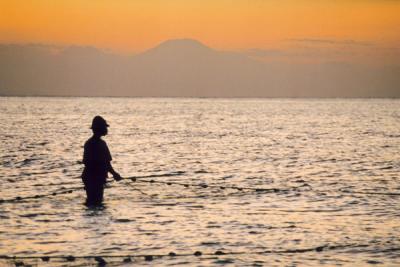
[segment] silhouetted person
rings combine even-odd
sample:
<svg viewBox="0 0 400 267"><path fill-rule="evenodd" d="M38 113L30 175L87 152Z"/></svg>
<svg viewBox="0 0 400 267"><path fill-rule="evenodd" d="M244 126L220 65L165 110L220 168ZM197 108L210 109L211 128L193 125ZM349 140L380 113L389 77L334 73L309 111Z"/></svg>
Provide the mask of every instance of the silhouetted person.
<svg viewBox="0 0 400 267"><path fill-rule="evenodd" d="M114 170L111 164L112 157L105 141L101 139L101 137L107 135L109 126L102 116L97 116L93 118L91 129L92 129L94 135L85 142L84 149L83 162L85 166L82 175L82 179L85 186L87 196L86 205L98 205L102 203L105 183L108 176L108 171L112 174L115 180L118 181L122 179L120 175Z"/></svg>

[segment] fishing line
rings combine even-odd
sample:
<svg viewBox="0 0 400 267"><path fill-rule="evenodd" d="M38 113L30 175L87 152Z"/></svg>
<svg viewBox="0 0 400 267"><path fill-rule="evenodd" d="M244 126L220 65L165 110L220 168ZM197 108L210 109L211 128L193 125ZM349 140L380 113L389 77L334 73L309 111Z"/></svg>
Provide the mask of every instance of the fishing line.
<svg viewBox="0 0 400 267"><path fill-rule="evenodd" d="M345 193L355 194L372 195L381 195L396 196L400 196L400 193L394 192L377 192L359 191L355 191L344 189L340 189L340 192Z"/></svg>
<svg viewBox="0 0 400 267"><path fill-rule="evenodd" d="M43 194L38 194L30 196L21 197L17 197L8 199L0 199L0 204L3 203L18 202L23 200L34 199L56 196L56 195L69 194L79 190L81 190L85 188L82 186L78 186L80 187L64 188L63 187L59 190L55 191L51 193ZM176 171L178 172L174 172L165 174L159 174L143 176L133 176L129 178L133 179L150 178L176 176L182 175L186 172L180 171ZM70 184L76 184L74 183L62 183L58 184L48 184L52 186L58 185L57 186L61 185L62 186ZM136 188L132 190L134 190L140 192L141 194L150 196L141 190ZM35 184L34 187L44 186L46 185L39 184ZM106 185L110 183L114 182L114 180L109 180ZM77 177L75 178L79 178L81 177Z"/></svg>
<svg viewBox="0 0 400 267"><path fill-rule="evenodd" d="M331 194L337 192L328 191L314 190L311 186L306 183L302 185L294 187L284 188L265 188L243 187L232 186L216 185L210 185L205 183L199 184L194 184L175 182L171 182L151 180L141 180L137 181L134 177L128 177L124 179L129 179L135 182L155 184L176 185L183 186L187 188L192 187L196 187L205 189L208 188L221 189L219 190L231 189L241 191L252 191L258 193L287 193L293 191L304 192L308 192L312 191L320 193ZM355 191L344 189L340 189L338 190L340 193L347 194L381 195L396 196L400 196L400 193L396 192L377 192L359 191ZM303 188L309 188L309 191L298 191Z"/></svg>
<svg viewBox="0 0 400 267"><path fill-rule="evenodd" d="M332 193L332 191L326 191L314 190L311 186L306 183L299 186L286 188L266 188L244 187L225 185L212 185L205 183L196 184L167 181L158 181L153 179L155 178L177 176L185 175L185 171L178 171L176 172L161 174L157 174L142 176L132 176L124 178L122 181L127 181L151 184L161 184L171 186L173 185L182 186L186 188L215 189L219 191L226 190L235 190L238 192L216 196L219 197L225 197L237 195L239 196L251 193L263 194L270 193L286 193L295 191L300 192L306 192L299 189L310 188L307 190L322 193ZM17 202L29 199L37 199L41 198L73 193L75 191L84 189L83 185L77 187L65 188L63 187L59 190L45 194L39 194L31 196L10 198L11 199L0 199L0 204L3 203ZM355 191L344 189L339 189L338 191L343 194L347 194L354 195L358 194L369 195L377 195L400 196L400 193L396 192L377 192ZM144 195L154 197L154 195L150 195L137 188L133 188L131 189L139 192ZM194 196L192 197L175 197L178 198L201 198L198 196ZM106 186L115 181L111 180L112 181L107 181ZM205 197L216 197L214 196L202 196ZM151 178L151 180L147 180L147 178ZM64 184L70 184L69 182ZM133 186L133 183L129 184Z"/></svg>
<svg viewBox="0 0 400 267"><path fill-rule="evenodd" d="M348 248L365 248L370 247L370 245L360 244L345 244L341 245L324 245L315 247L307 248L288 249L278 250L243 251L225 251L221 249L214 252L208 252L204 253L200 251L196 251L192 253L179 253L171 252L167 254L130 254L108 255L104 254L94 255L65 255L43 256L38 255L24 256L20 256L0 255L0 259L13 260L29 260L40 259L45 262L56 259L60 259L71 262L80 259L93 259L99 263L106 264L105 258L123 258L123 262L130 262L132 258L142 258L146 261L151 261L156 258L171 257L169 258L182 257L189 257L194 256L198 257L205 256L214 256L253 255L284 254L294 254L314 252L318 252L318 253L336 250L342 250ZM399 251L400 247L398 248L389 248L384 251ZM361 253L365 251L357 251Z"/></svg>

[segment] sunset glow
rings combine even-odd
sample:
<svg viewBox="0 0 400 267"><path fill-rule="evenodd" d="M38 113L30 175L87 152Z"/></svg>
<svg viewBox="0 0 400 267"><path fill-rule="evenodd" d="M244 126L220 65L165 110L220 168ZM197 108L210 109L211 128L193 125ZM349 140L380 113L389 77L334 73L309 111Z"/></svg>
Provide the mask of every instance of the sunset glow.
<svg viewBox="0 0 400 267"><path fill-rule="evenodd" d="M396 1L361 0L353 1L329 1L291 0L276 1L246 0L220 0L216 1L206 0L180 0L112 1L106 0L92 1L62 0L57 1L47 0L21 1L0 1L0 43L32 43L88 45L119 52L134 53L143 51L167 39L180 38L191 38L199 40L212 47L225 50L237 50L255 48L269 48L279 46L287 40L298 39L323 39L369 43L381 46L398 48L400 41L400 3Z"/></svg>
<svg viewBox="0 0 400 267"><path fill-rule="evenodd" d="M0 266L315 266L400 266L399 204L400 186L400 0L0 0L0 119L1 123L0 172Z"/></svg>

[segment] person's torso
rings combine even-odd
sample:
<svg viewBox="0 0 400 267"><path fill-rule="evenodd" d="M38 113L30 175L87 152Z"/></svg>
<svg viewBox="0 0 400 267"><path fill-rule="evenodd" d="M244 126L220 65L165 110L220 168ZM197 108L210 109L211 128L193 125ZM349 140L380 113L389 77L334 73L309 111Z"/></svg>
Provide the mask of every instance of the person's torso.
<svg viewBox="0 0 400 267"><path fill-rule="evenodd" d="M82 176L82 178L87 179L106 179L107 177L110 162L112 159L108 148L106 142L101 139L92 137L85 143L84 148L84 153L83 162L85 166Z"/></svg>

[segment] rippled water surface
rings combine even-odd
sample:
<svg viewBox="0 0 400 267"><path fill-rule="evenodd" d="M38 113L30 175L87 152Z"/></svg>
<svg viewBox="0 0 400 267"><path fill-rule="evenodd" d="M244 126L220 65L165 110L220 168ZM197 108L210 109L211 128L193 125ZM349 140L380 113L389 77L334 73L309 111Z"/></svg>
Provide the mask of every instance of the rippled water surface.
<svg viewBox="0 0 400 267"><path fill-rule="evenodd" d="M0 199L7 201L0 202L0 255L28 256L142 255L192 254L196 251L202 252L202 256L156 257L150 262L141 257L131 258L133 264L186 265L307 266L335 265L356 266L375 265L400 266L400 178L400 100L367 100L201 99L59 98L0 98ZM91 136L90 125L92 116L102 114L111 126L105 139L112 153L114 166L124 177L145 176L134 181L111 182L105 192L104 208L90 209L83 205L85 197L80 178L83 143ZM24 263L52 266L59 264L83 266L97 263L92 259L77 260L51 259L48 263L38 259L23 259ZM40 196L73 188L73 193L44 197ZM124 258L103 258L112 265L121 265ZM2 259L0 264L14 264L14 260ZM218 250L227 255L213 255ZM202 186L184 186L176 183ZM268 191L254 189L277 189Z"/></svg>

